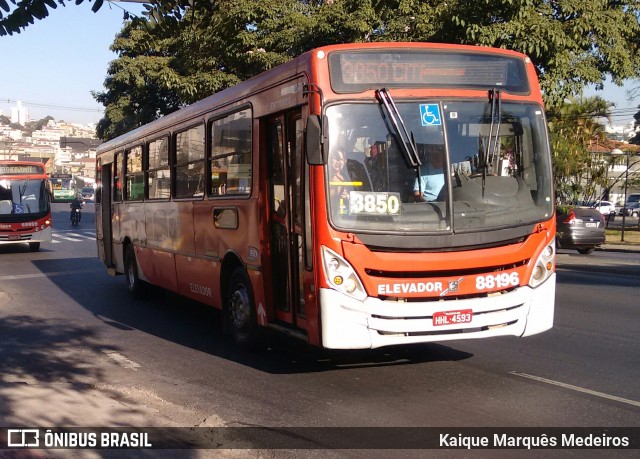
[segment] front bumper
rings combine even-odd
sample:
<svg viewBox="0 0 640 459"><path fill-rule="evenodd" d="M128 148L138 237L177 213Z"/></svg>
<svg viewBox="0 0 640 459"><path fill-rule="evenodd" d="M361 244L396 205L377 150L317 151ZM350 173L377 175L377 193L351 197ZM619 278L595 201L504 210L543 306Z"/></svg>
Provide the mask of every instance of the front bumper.
<svg viewBox="0 0 640 459"><path fill-rule="evenodd" d="M387 301L372 297L359 301L331 289L320 289L322 344L325 348L340 349L361 349L404 344L510 335L517 336L527 336L543 332L551 328L553 324L556 276L554 272L543 284L534 289L524 285L508 292L475 298L455 299L444 301ZM461 310L469 309L473 311L472 323L434 326L432 318L435 312Z"/></svg>

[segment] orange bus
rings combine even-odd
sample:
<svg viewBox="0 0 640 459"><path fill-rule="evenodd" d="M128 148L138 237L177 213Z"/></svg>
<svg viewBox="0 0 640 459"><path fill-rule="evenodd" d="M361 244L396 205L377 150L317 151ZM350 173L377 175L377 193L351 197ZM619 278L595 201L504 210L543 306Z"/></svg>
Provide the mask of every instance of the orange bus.
<svg viewBox="0 0 640 459"><path fill-rule="evenodd" d="M427 43L357 43L317 48L277 67L101 145L97 153L97 234L99 255L112 275L124 273L129 290L137 297L147 282L221 309L225 328L238 343L250 344L268 327L326 348L350 349L503 335L528 336L552 328L555 296L555 230L551 159L543 104L534 66L525 55L502 49Z"/></svg>
<svg viewBox="0 0 640 459"><path fill-rule="evenodd" d="M31 251L39 251L41 242L51 242L51 222L50 193L47 176L43 164L38 162L0 160L0 244L28 243Z"/></svg>

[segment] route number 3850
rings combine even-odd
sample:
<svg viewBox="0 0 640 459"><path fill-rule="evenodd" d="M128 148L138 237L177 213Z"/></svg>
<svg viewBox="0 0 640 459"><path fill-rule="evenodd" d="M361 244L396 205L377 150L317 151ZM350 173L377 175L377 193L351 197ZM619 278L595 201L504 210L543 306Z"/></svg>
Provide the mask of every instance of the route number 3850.
<svg viewBox="0 0 640 459"><path fill-rule="evenodd" d="M349 214L360 214L362 213L374 215L396 215L400 213L400 196L396 193L381 193L375 192L367 193L351 191L349 197Z"/></svg>

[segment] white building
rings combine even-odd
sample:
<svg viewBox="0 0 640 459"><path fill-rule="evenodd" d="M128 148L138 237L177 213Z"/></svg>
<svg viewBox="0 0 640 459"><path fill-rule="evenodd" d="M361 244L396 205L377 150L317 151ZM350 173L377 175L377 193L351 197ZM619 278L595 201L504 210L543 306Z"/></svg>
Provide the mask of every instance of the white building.
<svg viewBox="0 0 640 459"><path fill-rule="evenodd" d="M29 112L27 108L23 106L21 101L17 101L17 107L11 107L11 114L10 119L12 123L16 123L20 124L24 126L30 120L29 116Z"/></svg>
<svg viewBox="0 0 640 459"><path fill-rule="evenodd" d="M22 140L23 138L22 131L17 129L10 128L9 126L0 126L0 138L9 138L17 141L18 140Z"/></svg>
<svg viewBox="0 0 640 459"><path fill-rule="evenodd" d="M630 121L627 125L609 125L605 126L605 130L608 138L619 141L627 141L634 137L638 132L638 131L634 125L635 123L634 121Z"/></svg>

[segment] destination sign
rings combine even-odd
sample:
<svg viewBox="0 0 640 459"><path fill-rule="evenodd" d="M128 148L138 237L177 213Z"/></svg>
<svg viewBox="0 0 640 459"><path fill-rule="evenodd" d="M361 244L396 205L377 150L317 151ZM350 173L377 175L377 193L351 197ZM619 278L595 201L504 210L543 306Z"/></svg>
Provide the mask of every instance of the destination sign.
<svg viewBox="0 0 640 459"><path fill-rule="evenodd" d="M512 93L525 94L529 93L529 88L524 61L513 57L484 53L431 51L427 50L394 51L382 50L367 50L365 51L336 51L329 54L329 63L332 89L339 93L361 92L370 89L379 89L385 87L413 87L436 88L441 87L465 89L485 89L498 88Z"/></svg>
<svg viewBox="0 0 640 459"><path fill-rule="evenodd" d="M36 174L44 174L44 170L43 166L34 165L18 164L0 164L0 175L13 175Z"/></svg>

